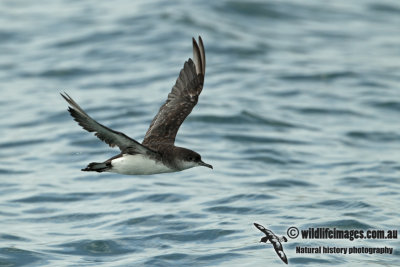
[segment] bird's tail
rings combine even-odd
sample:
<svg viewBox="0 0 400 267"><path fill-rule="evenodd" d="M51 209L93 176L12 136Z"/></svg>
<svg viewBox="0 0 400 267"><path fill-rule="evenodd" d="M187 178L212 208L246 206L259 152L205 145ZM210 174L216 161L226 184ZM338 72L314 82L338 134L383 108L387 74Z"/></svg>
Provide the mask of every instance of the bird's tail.
<svg viewBox="0 0 400 267"><path fill-rule="evenodd" d="M110 162L106 162L100 163L93 162L89 164L88 165L85 169L82 169L82 171L90 171L103 172L108 170L112 167Z"/></svg>

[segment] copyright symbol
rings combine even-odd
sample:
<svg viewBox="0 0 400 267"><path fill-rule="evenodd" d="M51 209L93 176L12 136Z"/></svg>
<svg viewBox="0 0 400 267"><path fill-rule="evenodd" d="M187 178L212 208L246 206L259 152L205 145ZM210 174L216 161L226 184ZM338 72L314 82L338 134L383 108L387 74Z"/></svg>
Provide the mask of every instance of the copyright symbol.
<svg viewBox="0 0 400 267"><path fill-rule="evenodd" d="M299 234L299 231L297 227L291 226L293 227L289 227L287 230L287 233L288 237L292 238L293 239L297 238Z"/></svg>

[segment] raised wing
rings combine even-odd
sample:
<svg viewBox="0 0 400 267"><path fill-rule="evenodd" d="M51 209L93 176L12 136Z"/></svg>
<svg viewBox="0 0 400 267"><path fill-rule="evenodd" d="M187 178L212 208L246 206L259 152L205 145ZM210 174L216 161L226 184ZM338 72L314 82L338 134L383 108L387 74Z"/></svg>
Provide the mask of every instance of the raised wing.
<svg viewBox="0 0 400 267"><path fill-rule="evenodd" d="M193 108L197 103L198 99L203 87L205 71L205 55L203 43L201 37L199 37L199 45L193 37L193 60L189 59L184 65L174 86L169 94L166 102L161 107L158 113L153 119L142 143L144 145L150 147L154 147L160 144L173 144L180 126L186 118L191 112Z"/></svg>
<svg viewBox="0 0 400 267"><path fill-rule="evenodd" d="M115 131L99 123L90 117L67 93L66 93L61 95L68 103L70 106L68 110L75 121L77 121L79 125L89 132L95 132L95 136L106 143L111 147L117 146L123 153L138 154L155 153L155 152L147 148L136 141L130 138L121 132Z"/></svg>

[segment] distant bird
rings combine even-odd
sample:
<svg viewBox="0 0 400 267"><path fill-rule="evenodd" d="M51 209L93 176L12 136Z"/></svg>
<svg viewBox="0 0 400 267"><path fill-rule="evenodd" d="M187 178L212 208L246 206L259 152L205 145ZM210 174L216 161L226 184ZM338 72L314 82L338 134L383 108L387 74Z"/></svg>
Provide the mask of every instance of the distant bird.
<svg viewBox="0 0 400 267"><path fill-rule="evenodd" d="M283 248L281 242L287 242L287 238L284 236L280 237L280 238L274 234L271 230L267 229L261 225L256 223L254 223L255 227L262 231L266 236L261 238L260 242L262 242L267 243L269 240L272 245L273 245L276 252L282 261L288 264L288 261L286 256L284 252L283 253Z"/></svg>
<svg viewBox="0 0 400 267"><path fill-rule="evenodd" d="M189 58L185 63L166 101L161 107L151 123L143 141L141 144L123 133L113 130L99 123L93 119L66 93L60 95L71 105L68 110L77 123L89 132L94 132L97 137L106 143L111 147L119 146L121 153L101 163L93 162L81 171L111 172L129 175L146 175L159 173L176 172L198 166L203 166L213 169L212 165L203 162L200 155L194 151L181 147L174 146L175 139L180 126L198 102L198 98L203 88L206 61L204 47L201 37L199 35L199 45L193 37L193 60Z"/></svg>

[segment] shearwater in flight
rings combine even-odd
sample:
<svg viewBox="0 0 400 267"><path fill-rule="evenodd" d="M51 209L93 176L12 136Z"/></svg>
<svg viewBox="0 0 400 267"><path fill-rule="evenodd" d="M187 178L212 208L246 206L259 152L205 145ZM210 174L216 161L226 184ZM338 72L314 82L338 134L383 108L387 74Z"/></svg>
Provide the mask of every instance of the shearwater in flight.
<svg viewBox="0 0 400 267"><path fill-rule="evenodd" d="M76 122L89 132L94 132L98 138L106 143L111 147L119 147L121 153L101 163L93 162L81 171L111 172L129 175L146 175L160 173L175 172L199 166L203 166L213 169L212 165L203 162L200 155L194 151L181 147L174 146L175 139L180 126L198 102L198 98L203 88L206 61L204 47L201 37L199 35L199 44L193 37L193 60L189 58L185 63L166 101L161 107L151 123L142 143L141 144L123 133L113 130L99 123L93 119L66 93L60 95L70 104L68 111Z"/></svg>
<svg viewBox="0 0 400 267"><path fill-rule="evenodd" d="M276 252L280 259L288 265L288 261L283 249L281 242L287 242L287 238L284 236L279 238L279 237L275 235L272 231L259 224L255 223L254 224L257 229L258 229L263 232L266 236L265 236L261 238L260 242L267 243L269 240L272 245L273 245Z"/></svg>

